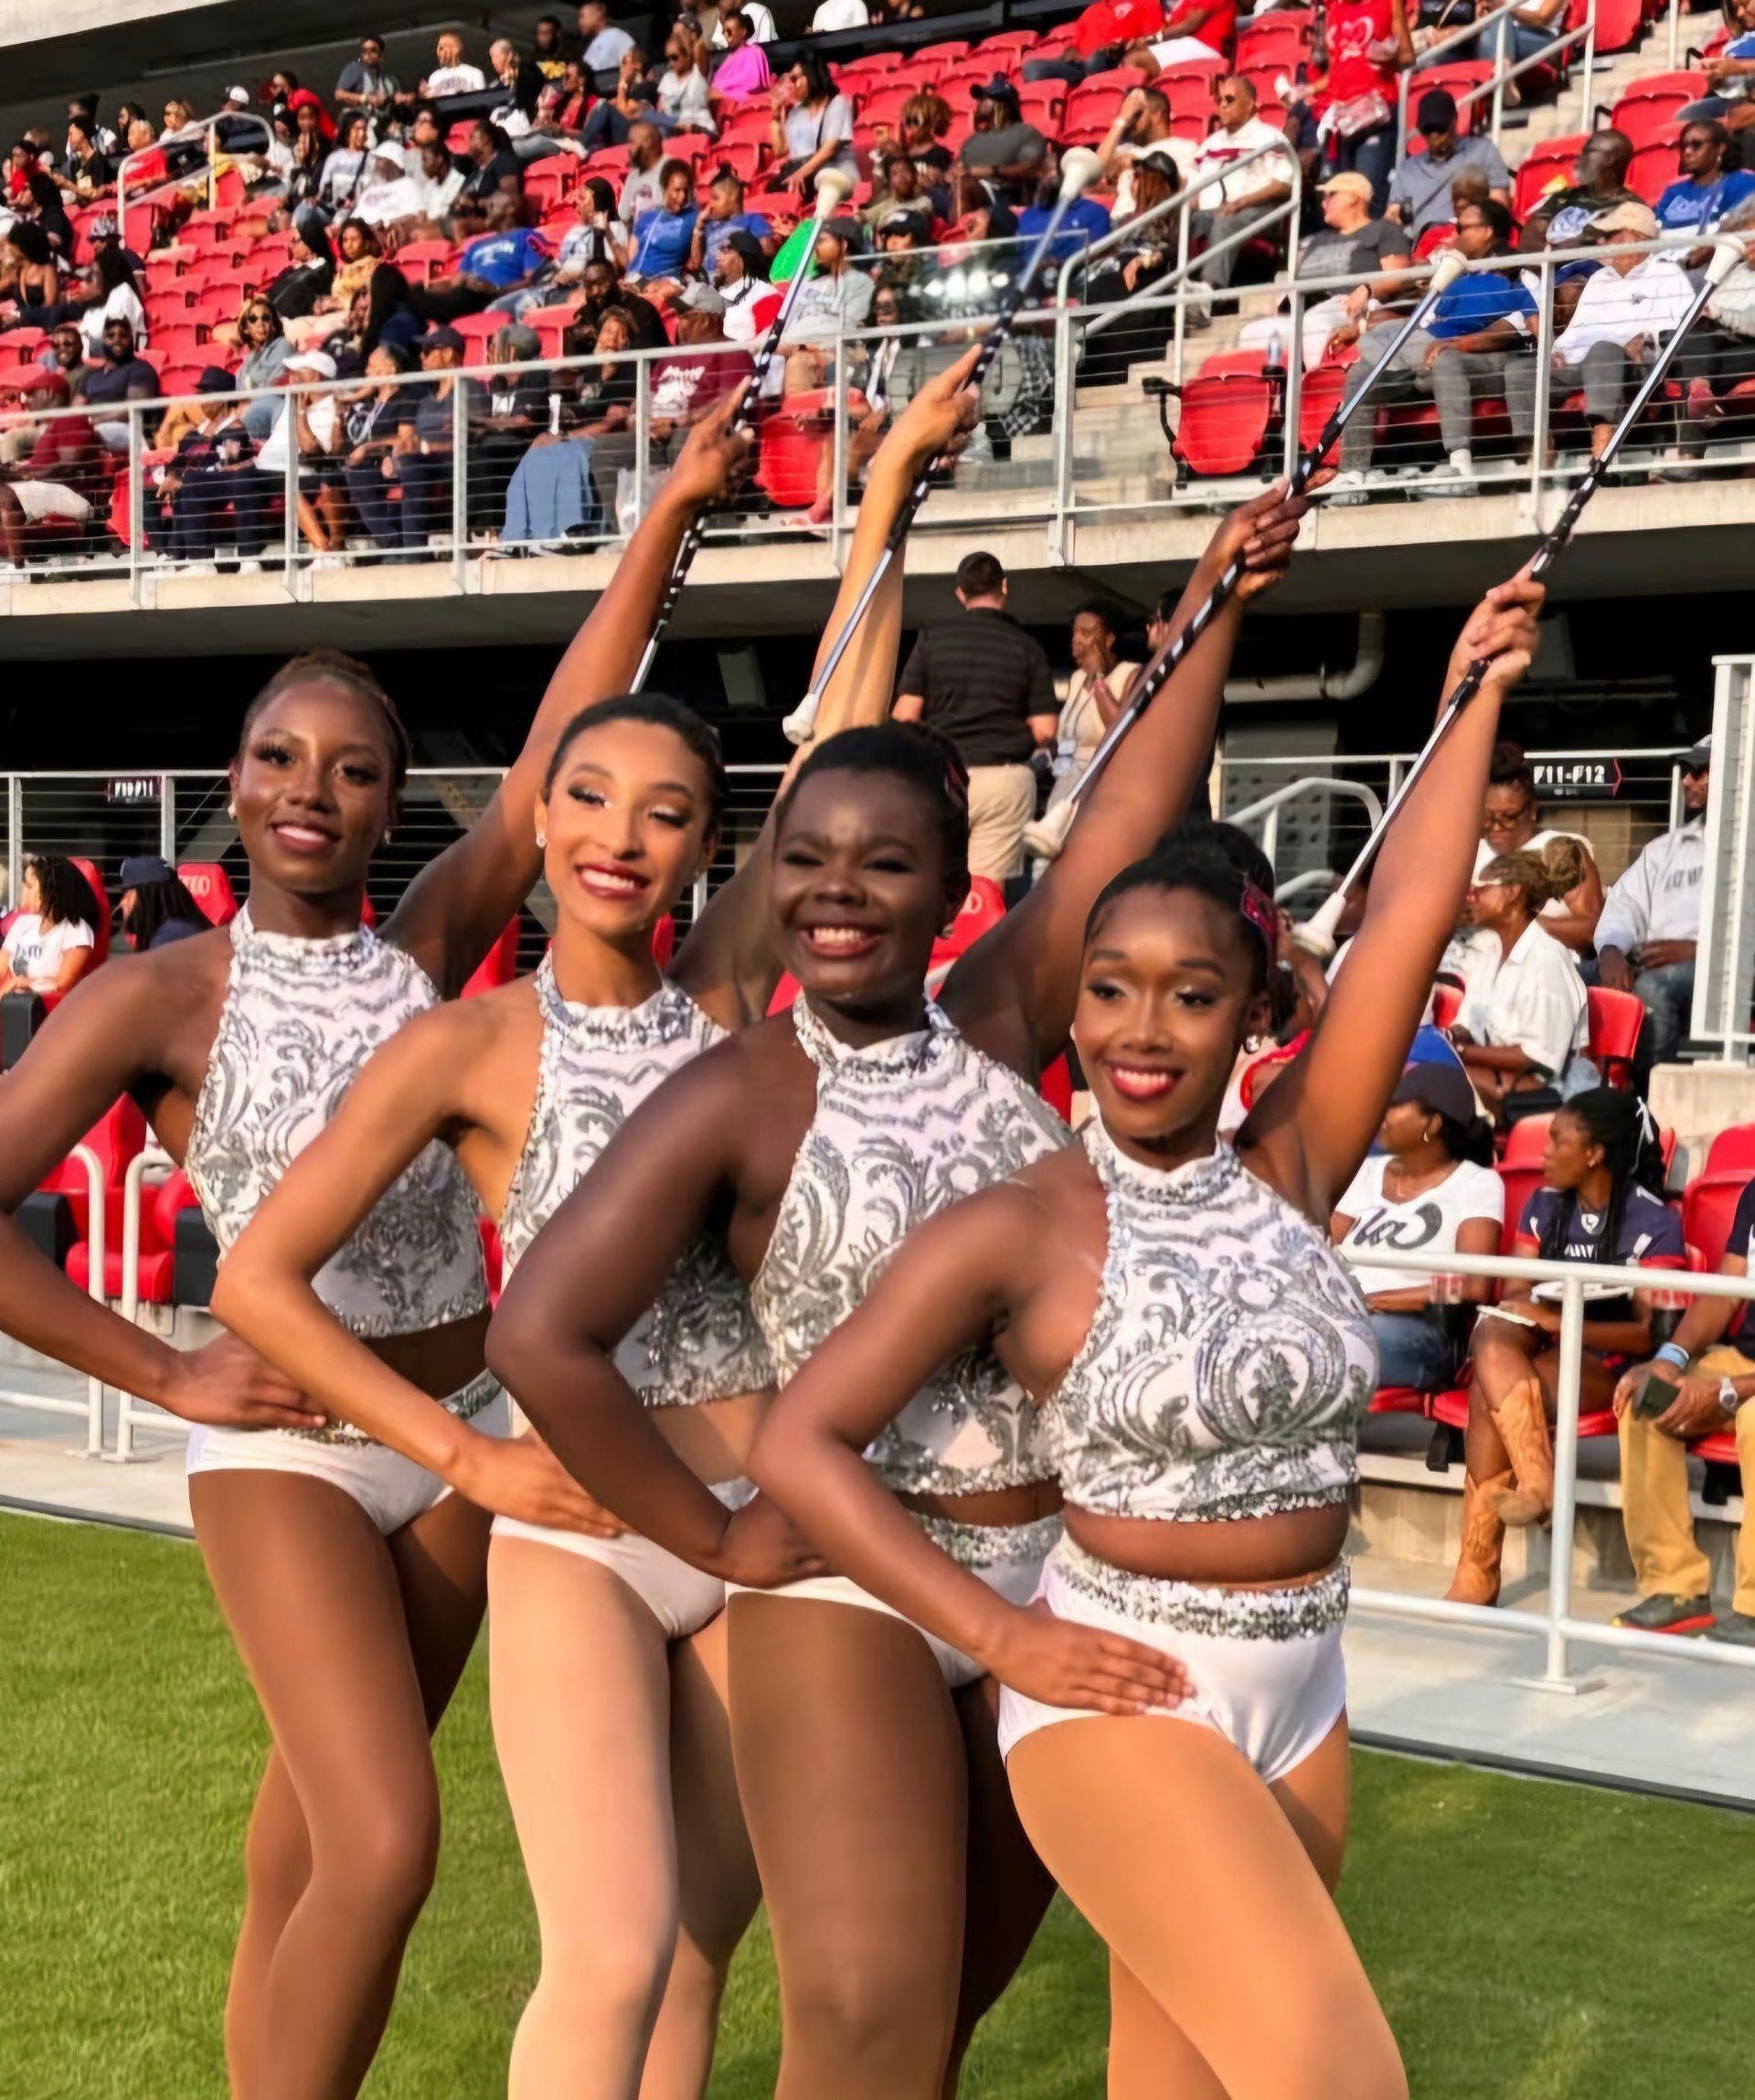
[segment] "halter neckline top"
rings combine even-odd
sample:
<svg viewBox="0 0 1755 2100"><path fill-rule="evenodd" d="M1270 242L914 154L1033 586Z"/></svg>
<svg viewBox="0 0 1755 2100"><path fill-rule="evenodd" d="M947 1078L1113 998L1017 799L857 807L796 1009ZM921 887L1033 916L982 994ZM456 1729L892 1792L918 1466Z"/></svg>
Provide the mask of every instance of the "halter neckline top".
<svg viewBox="0 0 1755 2100"><path fill-rule="evenodd" d="M1377 1348L1368 1316L1348 1273L1312 1222L1245 1167L1230 1146L1170 1168L1156 1168L1130 1157L1095 1119L1080 1135L1104 1189L1109 1236L1097 1309L1083 1346L1046 1404L1066 1500L1096 1514L1186 1521L1228 1520L1339 1502L1356 1478L1356 1432L1376 1385Z"/></svg>
<svg viewBox="0 0 1755 2100"><path fill-rule="evenodd" d="M972 1045L937 1005L927 1001L922 1028L860 1048L839 1041L801 995L791 1011L798 1042L816 1069L816 1104L779 1208L770 1242L750 1295L782 1384L860 1302L908 1231L952 1203L1000 1181L1069 1142L1065 1127L1017 1075ZM1037 1411L989 1349L979 1347L941 1369L875 1440L866 1455L891 1491L955 1496L1033 1483L1053 1476Z"/></svg>
<svg viewBox="0 0 1755 2100"><path fill-rule="evenodd" d="M503 1207L500 1230L507 1275L541 1228L577 1186L633 1110L682 1066L728 1035L671 979L636 1007L592 1007L566 1000L556 980L551 955L546 955L533 980L542 1023L537 1083L528 1132ZM746 1289L721 1248L701 1238L685 1251L654 1305L622 1340L615 1354L616 1366L650 1407L691 1404L757 1391L771 1382L772 1373Z"/></svg>
<svg viewBox="0 0 1755 2100"><path fill-rule="evenodd" d="M363 924L343 934L313 939L258 930L246 904L232 921L228 986L190 1133L184 1167L223 1255L292 1161L329 1122L360 1067L405 1023L440 1002L439 992L414 959ZM448 1146L429 1144L313 1283L318 1295L350 1331L368 1339L426 1330L483 1311L487 1296L476 1199Z"/></svg>

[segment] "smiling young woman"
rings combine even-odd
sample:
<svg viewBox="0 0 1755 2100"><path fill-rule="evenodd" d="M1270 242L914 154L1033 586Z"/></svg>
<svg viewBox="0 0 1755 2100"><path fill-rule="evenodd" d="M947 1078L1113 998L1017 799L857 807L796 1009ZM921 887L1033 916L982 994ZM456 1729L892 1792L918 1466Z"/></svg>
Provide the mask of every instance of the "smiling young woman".
<svg viewBox="0 0 1755 2100"><path fill-rule="evenodd" d="M630 1119L519 1266L492 1329L489 1353L567 1467L630 1523L697 1567L722 1565L728 1515L657 1435L617 1364L618 1347L692 1239L707 1233L743 1277L782 1385L858 1303L912 1224L1056 1151L1067 1135L1037 1098L1036 1080L1067 1038L1083 916L1101 885L1180 815L1205 760L1242 607L1282 572L1304 506L1274 491L1225 521L1187 587L1185 621L1233 555L1244 557L1247 579L1136 730L1129 764L1107 771L1049 875L952 970L937 1005L922 990L932 946L967 892L967 805L962 769L940 741L909 725L852 730L808 756L777 810L766 919L775 954L803 988L792 1008L719 1045L662 1086ZM738 1777L776 1943L783 2028L779 2100L937 2100L957 2046L1026 1947L1049 1891L1005 1810L984 1668L837 1573L730 1598L730 1716ZM871 1452L873 1495L889 1518L1022 1603L1058 1529L1051 1459L1021 1390L985 1348L899 1394ZM902 577L893 563L861 635L885 689L893 683ZM1134 1662L1156 1690L1175 1673L1143 1650Z"/></svg>
<svg viewBox="0 0 1755 2100"><path fill-rule="evenodd" d="M628 684L680 540L698 504L717 501L738 454L718 434L705 441L710 467L673 474L550 682L523 748L480 821L416 879L379 935L360 923L373 853L396 822L410 745L389 700L361 665L330 655L296 659L274 677L249 709L231 773L233 809L251 872L246 906L229 927L105 965L60 1006L0 1093L0 1329L63 1362L163 1405L188 1421L191 1511L210 1576L259 1693L274 1741L247 1841L247 1901L225 2018L233 2088L258 2100L329 2100L358 2090L388 2014L404 1943L431 1882L439 1811L429 1740L475 1638L484 1598L489 1515L436 1471L359 1428L362 1410L275 1370L231 1336L187 1355L103 1308L31 1248L9 1214L57 1160L125 1093L186 1170L221 1248L230 1250L294 1157L320 1135L374 1053L463 985L542 871L536 812L564 727ZM537 1445L489 1446L505 1405L484 1363L487 1298L474 1194L450 1150L425 1146L348 1218L311 1285L342 1353L341 1383L409 1395L448 1447L474 1454L483 1478L553 1522L592 1523L600 1514Z"/></svg>
<svg viewBox="0 0 1755 2100"><path fill-rule="evenodd" d="M705 1572L590 1506L548 1458L537 1475L514 1463L523 1448L476 1437L360 1344L324 1305L312 1282L412 1161L448 1147L500 1226L509 1275L629 1114L668 1076L764 1013L780 975L765 926L773 825L692 927L667 977L652 959L653 930L713 857L726 785L715 738L676 701L645 694L611 699L577 717L560 732L531 820L558 913L553 948L534 977L420 1018L367 1064L326 1131L303 1153L229 1254L215 1301L220 1316L333 1412L495 1514L488 1578L494 1632L489 1666L496 1741L539 1918L544 1965L511 2053L513 2099L563 2094L691 2100L706 2088L725 1971L760 1896L732 1771L727 1720L725 1584L784 1582L814 1564L800 1540L742 1476L772 1377L745 1287L715 1243L697 1239L659 1282L615 1359L666 1449L727 1520L720 1553ZM875 465L828 633L852 610L920 468L955 444L965 412L958 368L917 396ZM730 399L692 433L671 477L688 506L714 501L746 449ZM851 650L828 687L818 738L886 714L890 690L880 656Z"/></svg>
<svg viewBox="0 0 1755 2100"><path fill-rule="evenodd" d="M1113 879L1088 911L1072 1033L1098 1114L1076 1143L918 1227L780 1395L751 1455L751 1471L844 1574L1000 1680L999 1737L1016 1804L1042 1860L1112 1948L1111 2095L1228 2094L1235 2100L1390 2100L1407 2090L1393 2041L1330 1899L1346 1831L1346 1736L1339 1642L1355 1431L1375 1384L1375 1347L1362 1301L1327 1245L1326 1221L1379 1124L1466 884L1473 823L1502 695L1527 664L1540 587L1519 583L1494 592L1464 629L1451 673L1484 656L1494 667L1383 846L1355 960L1336 982L1306 1048L1246 1118L1233 1147L1217 1141L1219 1113L1238 1049L1265 1020L1276 923L1271 903L1222 856L1173 843ZM1008 1596L888 1498L860 1454L885 1450L921 1391L985 1350L1041 1405L1065 1502L1065 1530L1033 1601Z"/></svg>

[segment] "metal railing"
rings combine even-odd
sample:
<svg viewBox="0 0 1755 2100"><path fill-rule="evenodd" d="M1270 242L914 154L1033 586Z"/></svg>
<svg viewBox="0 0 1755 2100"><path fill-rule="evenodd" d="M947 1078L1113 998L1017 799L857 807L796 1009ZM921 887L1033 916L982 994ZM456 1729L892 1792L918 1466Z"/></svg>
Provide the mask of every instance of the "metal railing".
<svg viewBox="0 0 1755 2100"><path fill-rule="evenodd" d="M1537 1613L1467 1604L1355 1584L1350 1596L1353 1609L1429 1624L1539 1638L1545 1648L1542 1673L1529 1681L1540 1689L1567 1693L1581 1690L1569 1668L1569 1647L1575 1645L1623 1649L1675 1660L1741 1668L1755 1666L1755 1650L1711 1641L1692 1642L1580 1618L1572 1609L1572 1566L1577 1509L1578 1456L1586 1288L1608 1285L1632 1292L1654 1288L1654 1270L1446 1252L1441 1256L1375 1247L1356 1257L1371 1265L1430 1275L1437 1261L1446 1274L1558 1286L1560 1307L1554 1442L1554 1492L1548 1587L1545 1608ZM1684 1297L1755 1298L1755 1277L1689 1274L1684 1280L1666 1270L1664 1287Z"/></svg>
<svg viewBox="0 0 1755 2100"><path fill-rule="evenodd" d="M1556 16L1561 30L1537 50L1508 64L1505 51L1512 17L1528 0L1504 0L1489 13L1430 46L1399 78L1398 91L1398 140L1404 157L1409 149L1408 107L1419 76L1446 54L1470 47L1484 55L1489 29L1494 33L1493 77L1453 95L1459 111L1487 100L1491 104L1488 133L1496 145L1501 139L1505 86L1537 67L1559 59L1582 43L1580 128L1590 127L1590 85L1595 59L1596 0L1589 0L1585 21L1577 29L1565 29L1566 9Z"/></svg>
<svg viewBox="0 0 1755 2100"><path fill-rule="evenodd" d="M1245 828L1257 822L1261 823L1260 845L1263 853L1278 872L1278 851L1281 812L1287 805L1309 794L1326 801L1357 800L1364 807L1366 830L1373 829L1381 816L1383 806L1375 794L1361 783L1330 776L1315 776L1288 784L1228 814L1226 821ZM1298 888L1309 887L1308 875L1292 878Z"/></svg>
<svg viewBox="0 0 1755 2100"><path fill-rule="evenodd" d="M88 1378L86 1398L80 1402L55 1394L0 1389L0 1405L30 1412L56 1413L83 1419L86 1424L85 1456L95 1457L102 1455L104 1433L104 1382L95 1376ZM94 1150L83 1142L73 1146L66 1157L80 1166L85 1175L88 1208L88 1294L101 1304L105 1295L106 1229L104 1170Z"/></svg>

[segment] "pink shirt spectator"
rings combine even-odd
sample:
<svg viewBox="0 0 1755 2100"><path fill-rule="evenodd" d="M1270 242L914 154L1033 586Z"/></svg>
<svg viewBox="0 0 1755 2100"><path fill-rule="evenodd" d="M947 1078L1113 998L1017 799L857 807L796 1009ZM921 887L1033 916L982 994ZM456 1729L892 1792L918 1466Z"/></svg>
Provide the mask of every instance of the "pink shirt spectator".
<svg viewBox="0 0 1755 2100"><path fill-rule="evenodd" d="M732 99L742 99L767 91L771 83L771 71L765 52L760 45L750 42L729 54L716 69L711 82L716 95Z"/></svg>

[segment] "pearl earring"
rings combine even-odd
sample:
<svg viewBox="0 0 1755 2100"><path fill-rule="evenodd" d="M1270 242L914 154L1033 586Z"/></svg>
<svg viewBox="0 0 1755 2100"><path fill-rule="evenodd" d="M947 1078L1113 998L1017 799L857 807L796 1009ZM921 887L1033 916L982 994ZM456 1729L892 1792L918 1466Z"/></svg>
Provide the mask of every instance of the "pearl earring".
<svg viewBox="0 0 1755 2100"><path fill-rule="evenodd" d="M235 802L228 804L227 814L229 818L235 821L237 816L237 809Z"/></svg>
<svg viewBox="0 0 1755 2100"><path fill-rule="evenodd" d="M536 844L539 851L546 849L547 839L545 831L538 830L536 835Z"/></svg>

